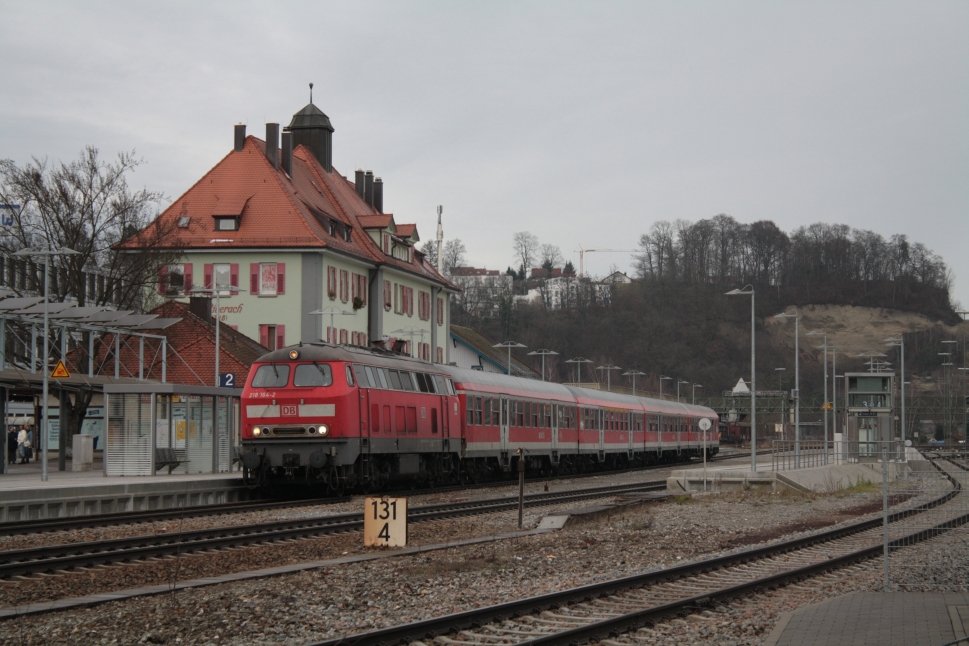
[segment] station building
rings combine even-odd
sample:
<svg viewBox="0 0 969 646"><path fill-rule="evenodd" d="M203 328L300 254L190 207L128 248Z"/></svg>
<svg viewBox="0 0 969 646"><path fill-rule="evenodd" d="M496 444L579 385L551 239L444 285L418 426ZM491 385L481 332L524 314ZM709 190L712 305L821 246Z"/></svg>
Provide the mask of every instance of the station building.
<svg viewBox="0 0 969 646"><path fill-rule="evenodd" d="M416 247L419 237L415 224L397 223L393 213L383 213L383 182L370 171L357 170L352 181L333 168L334 130L329 118L311 102L295 114L280 136L279 124L267 123L264 141L246 133L246 125L236 125L231 151L169 206L149 227L122 244L122 249L140 253L158 248L147 244L158 226L166 232L166 250L182 253L181 261L160 268L157 286L158 297L184 300L199 294L210 295L220 323L233 327L270 350L298 342L321 340L365 346L391 338L400 340L408 354L426 360L448 362L449 299L458 288L438 272Z"/></svg>

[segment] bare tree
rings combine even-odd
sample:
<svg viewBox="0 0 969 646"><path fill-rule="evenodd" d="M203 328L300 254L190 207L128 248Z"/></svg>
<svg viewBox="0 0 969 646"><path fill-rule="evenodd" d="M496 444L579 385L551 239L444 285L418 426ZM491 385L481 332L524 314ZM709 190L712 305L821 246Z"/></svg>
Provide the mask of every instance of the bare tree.
<svg viewBox="0 0 969 646"><path fill-rule="evenodd" d="M22 167L11 160L0 160L0 202L17 205L12 225L0 242L0 251L11 266L20 260L9 257L15 252L30 247L46 250L72 249L76 255L50 256L51 276L49 287L52 301L73 297L79 305L113 305L121 309L142 309L147 286L156 280L159 264L171 262L178 253L175 249L164 255L156 253L124 253L117 248L118 244L144 227L156 213L161 194L143 189L131 192L126 179L142 162L131 152L120 153L114 162L102 161L97 148L88 146L75 162L54 164L35 158ZM78 433L94 391L83 389L61 395L61 470L68 436ZM86 365L89 332L79 336L67 336L68 353L78 365ZM31 280L10 286L18 291L39 290L36 267L29 265L22 269L32 276ZM155 227L146 248L156 249L169 232ZM58 340L46 339L51 347L60 347Z"/></svg>
<svg viewBox="0 0 969 646"><path fill-rule="evenodd" d="M514 251L519 263L519 267L520 271L523 275L527 276L534 263L539 251L539 242L537 236L529 232L518 232L514 234Z"/></svg>
<svg viewBox="0 0 969 646"><path fill-rule="evenodd" d="M445 242L443 248L443 255L442 270L445 275L450 275L453 268L456 267L464 266L466 262L466 248L463 242L459 239L455 238ZM428 261L436 268L437 264L438 246L437 241L429 241L424 243L420 249L425 255Z"/></svg>
<svg viewBox="0 0 969 646"><path fill-rule="evenodd" d="M541 266L549 271L563 264L563 257L560 249L557 245L549 244L541 244Z"/></svg>

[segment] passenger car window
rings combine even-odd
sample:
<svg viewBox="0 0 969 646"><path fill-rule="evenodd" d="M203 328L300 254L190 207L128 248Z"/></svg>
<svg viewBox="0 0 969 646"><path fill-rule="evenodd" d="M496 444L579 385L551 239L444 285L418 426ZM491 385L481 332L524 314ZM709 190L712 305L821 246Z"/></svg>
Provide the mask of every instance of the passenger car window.
<svg viewBox="0 0 969 646"><path fill-rule="evenodd" d="M283 387L287 386L290 370L289 366L284 364L267 364L259 367L256 372L251 383L253 388L274 388Z"/></svg>
<svg viewBox="0 0 969 646"><path fill-rule="evenodd" d="M329 365L313 363L315 364L301 364L296 367L293 386L298 387L313 387L328 386L332 384L332 373Z"/></svg>

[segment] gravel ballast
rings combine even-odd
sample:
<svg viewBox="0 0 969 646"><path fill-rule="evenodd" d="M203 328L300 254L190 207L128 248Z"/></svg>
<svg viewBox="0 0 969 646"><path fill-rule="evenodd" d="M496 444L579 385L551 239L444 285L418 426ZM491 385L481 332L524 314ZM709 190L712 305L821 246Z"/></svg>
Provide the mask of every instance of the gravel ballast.
<svg viewBox="0 0 969 646"><path fill-rule="evenodd" d="M0 642L31 644L280 644L332 638L623 576L708 555L714 555L848 520L863 512L876 511L881 501L878 492L829 495L738 492L638 504L545 534L517 535L517 511L411 525L409 545L416 546L509 533L509 538L400 556L314 568L293 574L187 589L77 609L9 619L0 622ZM115 566L62 576L3 582L3 605L10 606L141 585L175 584L194 578L297 562L325 560L366 553L359 533L167 559L138 566ZM783 612L854 590L881 590L881 562L872 562L843 574L753 597L746 603L707 611L701 617L666 625L641 638L652 643L689 643L761 644ZM536 528L543 517L562 509L525 509L524 529ZM935 575L939 583L957 576L950 564ZM443 501L447 496L412 497L411 505ZM361 509L363 500L353 500L346 509ZM314 511L302 508L291 513L310 514ZM343 510L327 506L328 513Z"/></svg>

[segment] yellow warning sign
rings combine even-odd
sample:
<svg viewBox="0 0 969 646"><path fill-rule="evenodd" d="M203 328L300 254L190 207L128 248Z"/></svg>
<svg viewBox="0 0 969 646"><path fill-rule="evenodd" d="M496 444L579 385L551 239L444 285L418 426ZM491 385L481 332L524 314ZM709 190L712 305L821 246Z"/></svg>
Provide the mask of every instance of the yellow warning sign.
<svg viewBox="0 0 969 646"><path fill-rule="evenodd" d="M69 378L70 374L63 362L59 360L56 365L51 374L51 377L57 379Z"/></svg>

